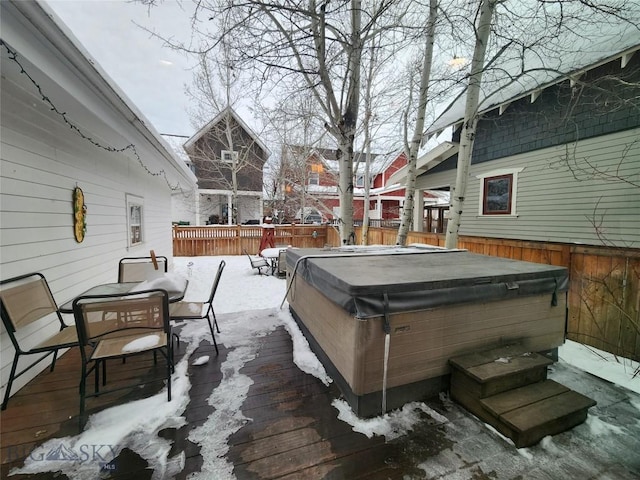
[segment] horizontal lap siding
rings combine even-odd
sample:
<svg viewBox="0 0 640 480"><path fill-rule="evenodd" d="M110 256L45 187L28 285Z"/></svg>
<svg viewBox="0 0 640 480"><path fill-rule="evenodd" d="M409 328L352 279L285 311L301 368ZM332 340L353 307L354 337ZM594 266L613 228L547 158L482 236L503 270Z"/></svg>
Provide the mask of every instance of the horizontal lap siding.
<svg viewBox="0 0 640 480"><path fill-rule="evenodd" d="M554 147L471 166L460 230L460 235L593 244L610 244L626 247L640 245L640 172L638 168L640 161L640 128L583 141L570 154L573 173L562 159L567 153L564 147ZM480 180L475 177L496 170L523 167L518 176L516 204L517 217L482 217L478 215ZM418 181L419 189L455 184L455 169L421 177ZM587 166L587 162L612 176L595 175Z"/></svg>
<svg viewBox="0 0 640 480"><path fill-rule="evenodd" d="M0 155L0 274L3 279L34 271L42 272L50 283L56 302L60 304L96 284L116 281L118 259L125 256L147 255L152 247L158 255L172 256L170 191L165 178L148 174L133 153L109 152L92 144L70 128L54 113L43 107L40 97L3 78L2 91L2 131ZM119 136L106 125L97 130L100 121L89 118L92 114L62 107L84 134L106 146L121 148L133 140ZM147 242L128 250L125 197L126 192L144 198L144 234ZM83 189L87 211L87 234L82 244L74 240L72 192L77 185ZM0 336L2 386L6 385L14 351L3 326ZM138 152L149 170L158 172L158 153L145 150L144 141L138 134L133 134ZM55 317L28 331L25 340L33 344L57 329ZM39 371L35 369L17 381L14 391ZM66 323L74 323L69 315ZM134 130L128 123L125 129Z"/></svg>

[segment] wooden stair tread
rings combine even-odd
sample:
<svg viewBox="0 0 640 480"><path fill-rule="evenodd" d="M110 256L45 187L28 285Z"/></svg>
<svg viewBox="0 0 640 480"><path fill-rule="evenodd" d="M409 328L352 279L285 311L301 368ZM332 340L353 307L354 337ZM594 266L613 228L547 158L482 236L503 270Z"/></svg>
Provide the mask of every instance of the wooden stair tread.
<svg viewBox="0 0 640 480"><path fill-rule="evenodd" d="M572 390L568 390L559 394L522 407L507 412L500 416L500 421L505 423L518 432L525 432L546 424L550 424L572 414L572 413L587 409L597 404L593 400Z"/></svg>
<svg viewBox="0 0 640 480"><path fill-rule="evenodd" d="M483 383L502 377L512 375L516 375L525 371L530 370L545 368L553 363L553 361L537 353L525 353L525 354L509 357L498 357L486 363L464 369L466 373L478 382Z"/></svg>
<svg viewBox="0 0 640 480"><path fill-rule="evenodd" d="M492 362L499 358L517 356L530 352L522 346L517 344L512 344L498 347L488 350L467 354L452 358L449 360L450 364L463 370L480 365Z"/></svg>
<svg viewBox="0 0 640 480"><path fill-rule="evenodd" d="M560 394L570 391L567 387L552 380L547 380L535 383L511 390L482 399L480 401L484 408L497 417L506 413Z"/></svg>

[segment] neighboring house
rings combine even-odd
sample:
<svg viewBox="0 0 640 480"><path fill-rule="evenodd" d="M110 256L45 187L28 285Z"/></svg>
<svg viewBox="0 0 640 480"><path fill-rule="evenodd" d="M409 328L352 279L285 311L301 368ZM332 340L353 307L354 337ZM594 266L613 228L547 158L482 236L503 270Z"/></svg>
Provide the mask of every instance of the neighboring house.
<svg viewBox="0 0 640 480"><path fill-rule="evenodd" d="M2 279L38 271L46 276L58 305L66 302L95 285L117 281L119 259L128 256L148 256L151 249L172 261L171 195L179 191L186 195L197 186L195 177L182 162L170 153L169 147L151 127L149 123L88 55L69 30L47 6L35 2L1 1L0 5L1 37L0 194L0 274ZM76 241L73 194L77 186L83 191L86 210L86 229ZM1 380L4 390L14 350L3 327L1 337ZM58 327L56 319L46 319L29 336L34 342ZM16 381L15 391L39 372L36 367ZM47 362L41 362L41 369L49 367Z"/></svg>
<svg viewBox="0 0 640 480"><path fill-rule="evenodd" d="M331 221L339 216L340 211L338 187L339 177L339 166L336 157L336 150L315 148L305 153L303 147L293 146L286 150L300 156L302 160L297 168L288 168L282 176L285 180L285 195L291 199L287 204L299 213L303 202L305 209L311 208L319 212L323 221ZM354 219L362 220L366 207L369 211L369 218L373 220L399 220L405 195L404 186L397 182L391 184L388 179L406 164L406 155L402 152L396 152L387 155L373 154L370 162L369 173L370 182L369 203L365 206L365 154L357 154L354 164L354 176L353 180L354 190ZM437 204L441 200L430 192L422 192L425 204ZM292 219L300 221L300 214L296 213ZM284 162L290 165L295 163L289 159Z"/></svg>
<svg viewBox="0 0 640 480"><path fill-rule="evenodd" d="M196 225L211 224L240 224L252 220L261 219L263 214L263 167L270 154L268 149L257 136L231 107L227 107L189 139L184 146L198 181L198 191L192 207L193 217Z"/></svg>
<svg viewBox="0 0 640 480"><path fill-rule="evenodd" d="M640 46L636 35L615 34L615 42L607 45L594 40L594 53L585 52L565 70L523 89L516 89L511 83L509 93L484 99L475 139L459 235L470 236L640 248L640 76ZM439 134L446 127L453 126L452 142L444 142L428 153L418 165L420 173L416 183L419 189L454 188L456 180L457 151L464 101L462 96L436 122L429 135Z"/></svg>

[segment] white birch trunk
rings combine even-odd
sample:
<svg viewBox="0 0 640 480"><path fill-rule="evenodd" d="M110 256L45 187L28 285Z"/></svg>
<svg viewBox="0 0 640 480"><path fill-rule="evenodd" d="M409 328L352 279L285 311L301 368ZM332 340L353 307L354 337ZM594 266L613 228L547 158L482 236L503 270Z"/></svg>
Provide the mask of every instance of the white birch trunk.
<svg viewBox="0 0 640 480"><path fill-rule="evenodd" d="M491 26L497 0L483 0L480 9L476 43L472 60L465 107L465 111L460 140L455 187L451 193L451 202L445 242L445 248L457 248L458 240L458 235L464 203L474 140L478 119L478 109L479 97L485 58L486 49L491 30Z"/></svg>
<svg viewBox="0 0 640 480"><path fill-rule="evenodd" d="M425 120L428 91L432 63L437 13L437 0L430 0L428 26L420 84L417 118L411 142L405 145L405 153L407 157L407 176L405 186L405 196L400 225L396 241L396 245L405 245L408 233L411 227L413 217L416 177L417 156L423 134Z"/></svg>
<svg viewBox="0 0 640 480"><path fill-rule="evenodd" d="M338 140L339 154L339 177L340 217L340 234L341 244L355 244L355 237L353 211L353 147L355 138L358 114L360 86L360 73L362 53L361 24L362 9L361 0L351 0L351 41L349 57L349 76L346 107L339 126L341 134Z"/></svg>

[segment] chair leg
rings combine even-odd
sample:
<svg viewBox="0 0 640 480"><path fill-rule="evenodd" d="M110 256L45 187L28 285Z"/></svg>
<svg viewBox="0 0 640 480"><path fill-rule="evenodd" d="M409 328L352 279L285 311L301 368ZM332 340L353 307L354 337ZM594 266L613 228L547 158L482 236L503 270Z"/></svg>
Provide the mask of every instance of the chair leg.
<svg viewBox="0 0 640 480"><path fill-rule="evenodd" d="M220 334L220 330L218 324L217 325L217 321L213 307L211 310L213 317L214 323L216 330L217 333Z"/></svg>
<svg viewBox="0 0 640 480"><path fill-rule="evenodd" d="M96 360L95 364L94 365L94 390L97 395L99 392L100 379L99 376L100 360ZM103 374L103 380L104 381L106 386L106 379Z"/></svg>
<svg viewBox="0 0 640 480"><path fill-rule="evenodd" d="M53 353L52 364L51 362L50 372L53 372L56 364L58 350L55 350Z"/></svg>
<svg viewBox="0 0 640 480"><path fill-rule="evenodd" d="M171 385L171 378L174 371L173 352L172 342L169 341L168 349L166 357L167 365L167 390L168 400L170 403L172 394Z"/></svg>
<svg viewBox="0 0 640 480"><path fill-rule="evenodd" d="M15 354L10 373L9 380L6 386L4 398L2 403L1 410L5 410L8 404L9 399L12 385L13 383L16 370L19 357L19 354Z"/></svg>
<svg viewBox="0 0 640 480"><path fill-rule="evenodd" d="M82 432L86 423L85 414L86 387L86 374L87 376L86 367L86 363L83 361L81 373L81 379L79 387L80 393L80 403L79 422L79 426L80 432ZM94 367L97 368L97 365Z"/></svg>
<svg viewBox="0 0 640 480"><path fill-rule="evenodd" d="M214 346L216 351L216 355L219 355L219 351L217 343L215 337L213 326L211 322L211 320L209 316L206 317L210 328L210 330L212 337Z"/></svg>

